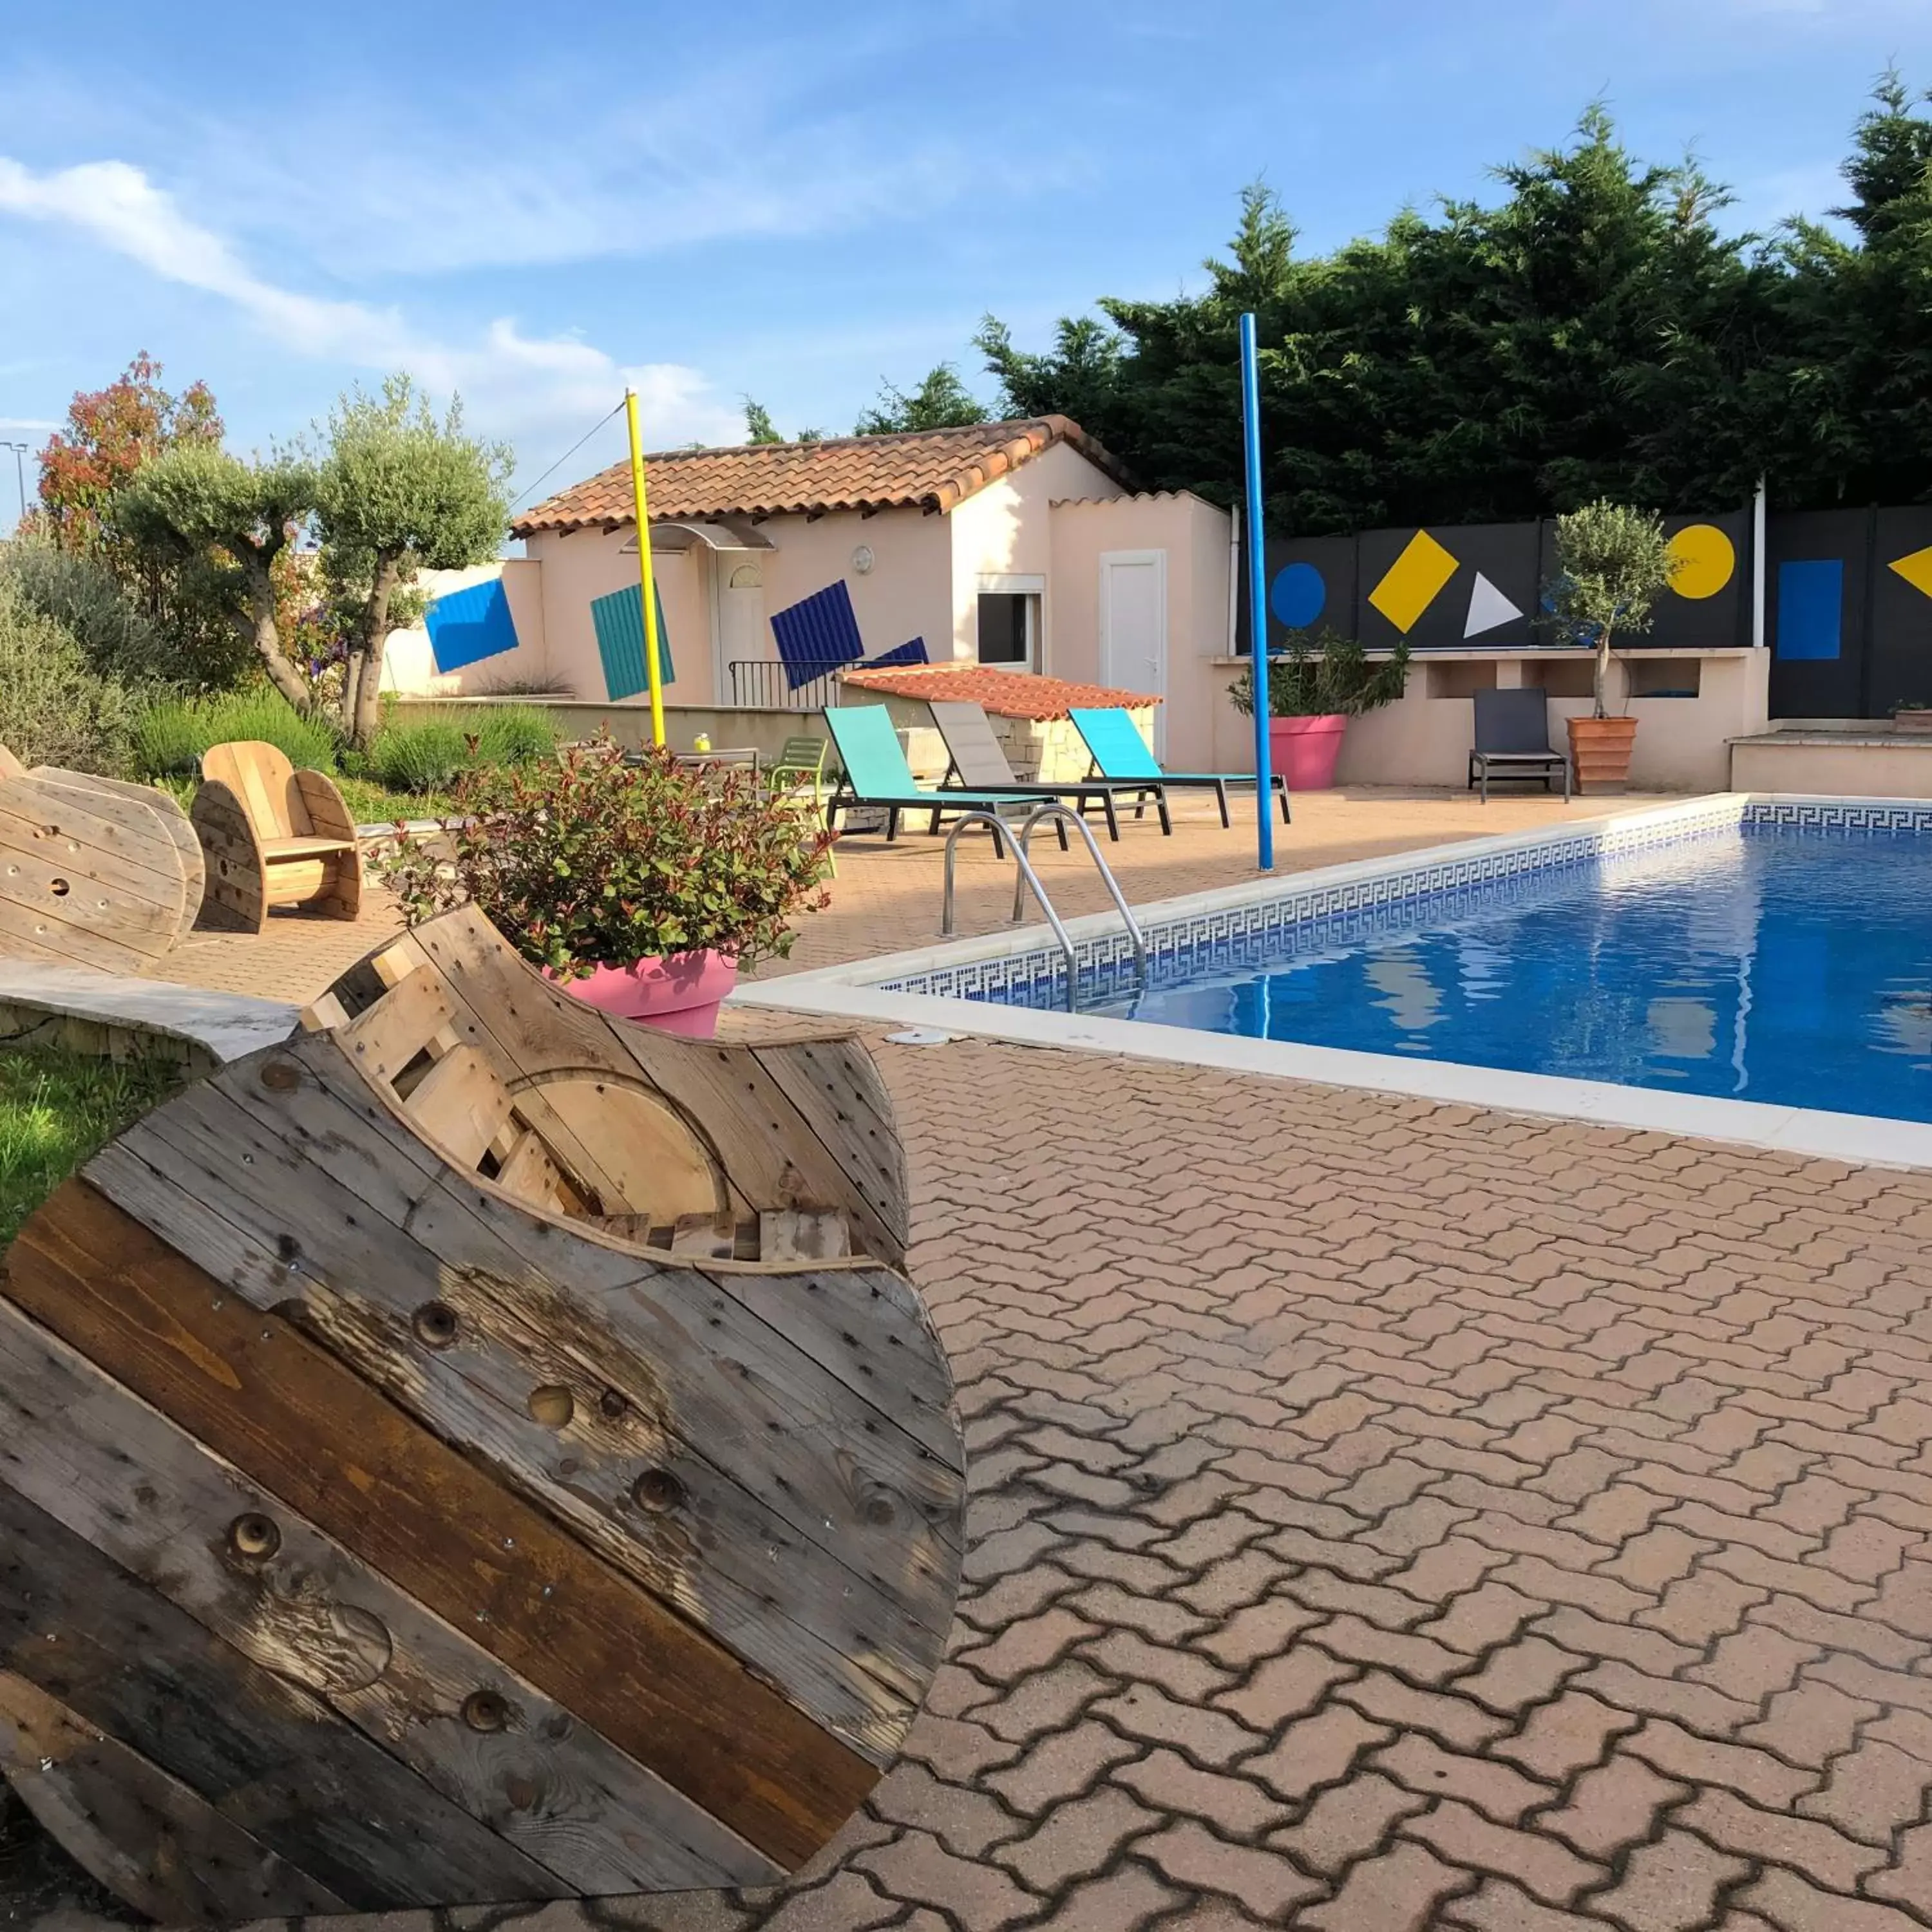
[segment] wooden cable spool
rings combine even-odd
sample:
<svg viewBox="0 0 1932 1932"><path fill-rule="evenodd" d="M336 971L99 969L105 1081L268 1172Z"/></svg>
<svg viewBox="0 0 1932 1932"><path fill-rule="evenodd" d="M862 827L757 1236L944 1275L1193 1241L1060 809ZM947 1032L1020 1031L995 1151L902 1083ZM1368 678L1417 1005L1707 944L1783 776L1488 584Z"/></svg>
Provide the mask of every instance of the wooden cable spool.
<svg viewBox="0 0 1932 1932"><path fill-rule="evenodd" d="M109 778L44 766L26 771L10 754L0 761L0 954L136 976L178 945L192 928L202 906L205 876L200 844L180 806L164 792Z"/></svg>
<svg viewBox="0 0 1932 1932"><path fill-rule="evenodd" d="M814 1035L738 1046L676 1039L611 1020L548 985L467 909L429 923L357 968L306 1016L307 1031L188 1089L123 1133L29 1219L0 1278L0 1766L50 1832L94 1876L143 1911L173 1921L590 1897L776 1881L824 1845L894 1757L944 1650L962 1557L964 1456L945 1359L902 1264L907 1213L902 1156L877 1072L854 1040Z"/></svg>

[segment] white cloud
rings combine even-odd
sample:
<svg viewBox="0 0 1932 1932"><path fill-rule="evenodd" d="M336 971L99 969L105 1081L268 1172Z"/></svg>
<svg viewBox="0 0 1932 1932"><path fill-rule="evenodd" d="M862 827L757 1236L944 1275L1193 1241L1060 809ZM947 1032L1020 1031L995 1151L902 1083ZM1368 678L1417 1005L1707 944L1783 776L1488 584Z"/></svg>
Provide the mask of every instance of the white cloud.
<svg viewBox="0 0 1932 1932"><path fill-rule="evenodd" d="M0 213L74 227L162 278L209 293L238 308L281 346L302 356L381 372L406 368L434 392L461 393L470 422L492 434L554 439L577 430L617 400L626 382L637 386L655 442L729 440L740 431L739 413L714 397L702 373L680 364L621 366L609 353L575 336L531 338L508 317L492 321L478 342L452 343L423 334L394 309L310 295L263 279L220 236L190 218L140 169L119 160L91 162L40 174L0 155Z"/></svg>

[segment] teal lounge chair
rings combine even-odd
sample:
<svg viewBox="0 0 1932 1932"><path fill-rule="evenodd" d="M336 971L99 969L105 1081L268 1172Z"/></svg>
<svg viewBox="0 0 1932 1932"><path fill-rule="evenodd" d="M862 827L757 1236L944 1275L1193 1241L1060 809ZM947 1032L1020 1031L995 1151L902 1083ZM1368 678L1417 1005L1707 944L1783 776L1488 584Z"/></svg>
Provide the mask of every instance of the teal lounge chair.
<svg viewBox="0 0 1932 1932"><path fill-rule="evenodd" d="M978 812L1024 815L1047 800L1039 793L1018 795L969 790L921 789L905 759L888 709L884 705L830 707L824 715L843 767L837 786L825 808L827 828L836 831L838 814L857 808L886 810L888 842L896 839L901 814L924 811L931 813L930 832L938 832L942 814ZM1055 830L1063 850L1067 844L1064 824L1056 822ZM994 832L995 850L1004 854L1004 841Z"/></svg>
<svg viewBox="0 0 1932 1932"><path fill-rule="evenodd" d="M932 700L927 705L951 760L944 784L1000 795L1031 795L1042 800L1073 801L1083 818L1090 802L1099 801L1102 808L1111 840L1120 837L1116 800L1133 806L1136 819L1143 816L1149 799L1155 804L1163 835L1172 834L1172 824L1164 795L1157 785L1117 784L1102 780L1066 782L1018 780L982 706L976 702Z"/></svg>
<svg viewBox="0 0 1932 1932"><path fill-rule="evenodd" d="M1094 775L1106 780L1124 782L1138 780L1172 788L1211 788L1215 790L1223 828L1231 825L1227 794L1229 785L1255 784L1254 774L1176 772L1164 770L1154 756L1126 710L1118 708L1095 709L1075 707L1070 714L1093 760ZM1284 824L1291 823L1289 797L1284 775L1272 773L1271 789L1278 794Z"/></svg>

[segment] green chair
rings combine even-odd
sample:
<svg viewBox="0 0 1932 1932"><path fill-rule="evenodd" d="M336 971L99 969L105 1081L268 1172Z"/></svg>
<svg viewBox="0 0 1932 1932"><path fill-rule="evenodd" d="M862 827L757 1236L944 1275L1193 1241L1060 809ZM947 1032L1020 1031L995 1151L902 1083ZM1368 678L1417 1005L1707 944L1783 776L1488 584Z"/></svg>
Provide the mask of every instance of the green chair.
<svg viewBox="0 0 1932 1932"><path fill-rule="evenodd" d="M902 748L890 712L884 705L831 707L824 715L843 767L839 782L825 807L826 824L835 829L838 814L854 809L884 809L887 815L887 842L896 840L901 814L926 811L931 814L930 832L938 832L942 815L981 812L994 815L1032 812L1042 801L1038 793L1023 795L922 788L916 782ZM1063 846L1066 843L1064 824L1056 821L1054 829ZM995 849L1004 854L1004 842L994 832Z"/></svg>
<svg viewBox="0 0 1932 1932"><path fill-rule="evenodd" d="M1167 772L1156 760L1128 712L1122 708L1072 708L1069 714L1091 756L1096 776L1118 782L1141 780L1172 788L1211 788L1216 793L1222 827L1231 825L1228 797L1228 785L1255 784L1253 773L1198 773ZM1283 773L1272 773L1271 788L1279 796L1284 824L1290 823L1289 796Z"/></svg>
<svg viewBox="0 0 1932 1932"><path fill-rule="evenodd" d="M826 823L824 767L830 746L826 739L802 735L788 737L776 760L766 769L767 782L772 794L796 797L802 804L809 796L813 824ZM828 848L826 856L831 875L838 876L835 850Z"/></svg>

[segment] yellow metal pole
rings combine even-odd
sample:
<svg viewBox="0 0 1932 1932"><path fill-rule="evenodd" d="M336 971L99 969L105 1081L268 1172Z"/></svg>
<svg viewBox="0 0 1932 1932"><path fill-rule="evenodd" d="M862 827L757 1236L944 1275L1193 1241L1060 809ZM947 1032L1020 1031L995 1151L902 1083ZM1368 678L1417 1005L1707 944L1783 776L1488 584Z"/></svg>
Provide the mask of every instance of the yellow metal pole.
<svg viewBox="0 0 1932 1932"><path fill-rule="evenodd" d="M662 683L653 571L650 540L646 484L637 395L634 388L626 388L626 404L639 555L645 658L650 703L652 742L662 748L665 742Z"/></svg>

